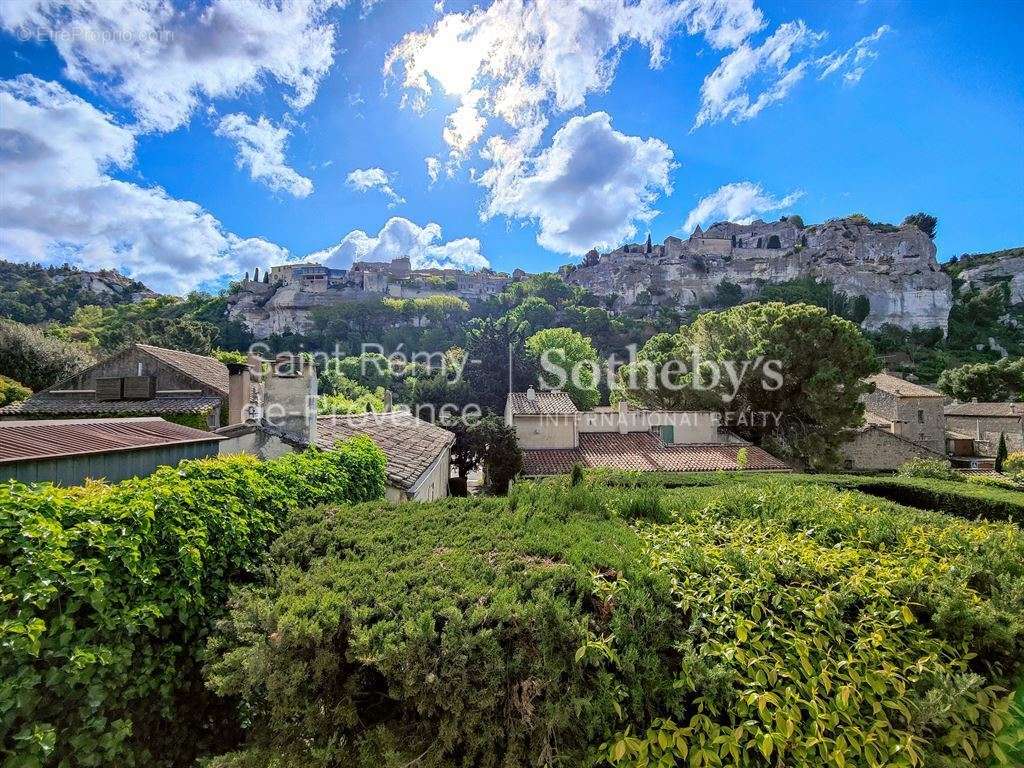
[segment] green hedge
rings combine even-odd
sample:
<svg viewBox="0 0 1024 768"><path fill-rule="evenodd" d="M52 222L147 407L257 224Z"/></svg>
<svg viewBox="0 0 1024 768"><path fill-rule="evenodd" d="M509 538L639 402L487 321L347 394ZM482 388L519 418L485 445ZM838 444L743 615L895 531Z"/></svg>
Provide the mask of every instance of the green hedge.
<svg viewBox="0 0 1024 768"><path fill-rule="evenodd" d="M212 620L222 611L231 581L251 580L287 512L314 504L381 498L384 490L384 456L370 441L360 438L329 452L310 451L265 462L246 456L186 461L145 478L68 488L10 483L0 486L0 761L3 766L189 765L204 750L229 744L238 735L233 712L204 689L198 669Z"/></svg>
<svg viewBox="0 0 1024 768"><path fill-rule="evenodd" d="M249 722L245 746L212 762L219 768L338 766L439 768L443 766L718 765L769 766L967 765L999 756L993 741L1009 707L1005 690L1024 662L1024 534L1014 525L973 522L912 510L867 496L778 479L742 486L664 491L559 480L514 485L508 499L454 499L426 505L373 504L298 514L273 547L268 584L242 589L212 642L207 680L216 692L238 698Z"/></svg>
<svg viewBox="0 0 1024 768"><path fill-rule="evenodd" d="M969 482L895 476L804 474L786 474L789 483L825 484L836 488L857 490L908 506L969 518L1024 523L1024 492L1002 487ZM665 488L711 487L770 482L774 482L780 475L774 473L709 472L705 473L650 473L606 472L593 475L594 481L617 487L653 485Z"/></svg>

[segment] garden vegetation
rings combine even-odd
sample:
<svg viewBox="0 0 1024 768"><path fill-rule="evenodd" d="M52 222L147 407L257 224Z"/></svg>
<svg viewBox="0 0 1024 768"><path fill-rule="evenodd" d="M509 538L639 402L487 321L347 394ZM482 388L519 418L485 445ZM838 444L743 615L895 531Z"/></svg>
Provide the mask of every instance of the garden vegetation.
<svg viewBox="0 0 1024 768"><path fill-rule="evenodd" d="M329 452L311 450L264 463L249 455L188 461L146 477L110 485L99 481L72 488L12 483L0 485L0 763L4 766L186 766L204 752L222 750L239 737L235 709L205 690L199 671L206 639L213 622L223 611L230 585L252 580L270 543L290 511L317 504L352 502L383 498L385 456L368 440L360 437Z"/></svg>

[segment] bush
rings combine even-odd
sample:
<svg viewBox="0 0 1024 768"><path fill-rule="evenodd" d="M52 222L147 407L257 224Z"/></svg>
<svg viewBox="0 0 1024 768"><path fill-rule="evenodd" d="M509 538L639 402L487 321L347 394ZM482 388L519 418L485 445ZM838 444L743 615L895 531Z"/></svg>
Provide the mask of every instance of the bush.
<svg viewBox="0 0 1024 768"><path fill-rule="evenodd" d="M1005 473L1010 474L1015 474L1020 472L1024 472L1024 451L1018 451L1009 454L1004 462L1003 468Z"/></svg>
<svg viewBox="0 0 1024 768"><path fill-rule="evenodd" d="M0 407L25 400L32 395L31 390L13 379L0 374Z"/></svg>
<svg viewBox="0 0 1024 768"><path fill-rule="evenodd" d="M587 746L612 730L621 716L634 719L672 693L672 671L661 663L681 630L674 627L665 587L656 585L637 536L607 506L609 500L585 485L518 483L507 499L481 497L424 504L370 504L342 510L316 510L299 515L272 548L268 586L243 589L211 646L210 685L221 694L240 697L252 719L247 747L213 765L472 766L580 765Z"/></svg>
<svg viewBox="0 0 1024 768"><path fill-rule="evenodd" d="M671 523L625 522L619 514L656 489L642 485L618 490L596 482L517 482L506 499L475 498L416 505L373 504L300 513L273 547L265 585L243 588L211 644L208 681L219 694L239 697L250 722L245 747L213 761L212 766L397 766L656 765L962 765L987 762L1009 705L1005 693L1024 661L1024 536L1015 525L978 523L906 509L856 493L796 484L787 478L737 486L659 492L658 504Z"/></svg>
<svg viewBox="0 0 1024 768"><path fill-rule="evenodd" d="M941 459L912 458L899 467L898 474L903 477L924 478L947 480L960 480L962 476L950 468L949 462Z"/></svg>
<svg viewBox="0 0 1024 768"><path fill-rule="evenodd" d="M670 526L640 526L655 565L671 574L672 594L687 632L679 641L676 708L659 712L642 728L625 727L603 744L603 757L615 766L692 765L783 766L902 765L948 766L986 764L1008 753L1010 734L1001 732L1008 708L1007 688L1024 660L1024 537L1017 526L973 523L905 510L855 494L776 481L767 484L674 492L676 521Z"/></svg>
<svg viewBox="0 0 1024 768"><path fill-rule="evenodd" d="M264 463L245 455L182 462L178 467L163 467L151 476L110 485L100 482L72 488L11 483L0 486L0 688L0 725L5 766L191 765L205 749L232 743L238 731L230 709L204 690L199 672L201 650L214 618L221 612L231 581L248 580L256 573L269 542L290 510L312 504L383 497L385 459L377 447L362 437L329 452L313 450Z"/></svg>
<svg viewBox="0 0 1024 768"><path fill-rule="evenodd" d="M994 521L1024 522L1024 493L1001 488L970 483L913 478L899 478L887 479L865 478L849 483L849 487L906 505L972 519L979 518Z"/></svg>

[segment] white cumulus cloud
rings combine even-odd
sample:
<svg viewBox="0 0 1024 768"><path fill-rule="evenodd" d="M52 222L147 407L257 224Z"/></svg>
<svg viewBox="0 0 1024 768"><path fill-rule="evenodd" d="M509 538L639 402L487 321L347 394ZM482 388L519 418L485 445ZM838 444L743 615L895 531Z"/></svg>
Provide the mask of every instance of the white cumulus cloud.
<svg viewBox="0 0 1024 768"><path fill-rule="evenodd" d="M660 140L628 136L613 129L608 113L597 112L587 116L571 118L554 136L551 145L534 158L521 163L501 164L501 155L517 156L513 144L492 144L490 148L501 172L485 174L479 182L488 187L489 197L484 216L505 215L510 217L536 220L539 225L538 243L549 250L579 255L593 248L611 248L636 235L636 222L650 221L658 213L652 207L659 194L671 192L669 174L674 166L672 150Z"/></svg>
<svg viewBox="0 0 1024 768"><path fill-rule="evenodd" d="M834 52L818 59L815 63L821 70L818 79L823 80L836 72L843 71L843 84L854 85L860 81L868 66L878 55L873 45L892 30L888 25L882 25L875 32L860 39L850 48L842 53Z"/></svg>
<svg viewBox="0 0 1024 768"><path fill-rule="evenodd" d="M804 48L816 45L826 36L808 28L802 20L782 24L758 47L745 42L722 59L718 66L705 79L701 88L701 106L695 121L694 128L728 118L737 123L753 118L769 105L783 100L806 73L807 61L789 65L793 55Z"/></svg>
<svg viewBox="0 0 1024 768"><path fill-rule="evenodd" d="M3 180L3 193L0 197L0 251L11 260L49 262L71 261L88 269L116 268L160 291L180 292L227 274L236 274L286 258L285 250L261 238L243 238L227 231L215 217L194 202L172 198L160 187L147 187L117 179L112 174L130 169L134 162L135 136L107 115L57 84L24 74L12 80L0 81L0 176Z"/></svg>
<svg viewBox="0 0 1024 768"><path fill-rule="evenodd" d="M273 190L286 192L302 199L312 193L313 185L311 180L303 176L287 165L284 155L285 146L290 133L286 127L273 125L264 115L255 121L240 112L223 116L216 129L216 134L234 140L237 150L237 163L240 168L248 168L252 179L263 183Z"/></svg>
<svg viewBox="0 0 1024 768"><path fill-rule="evenodd" d="M422 110L437 86L446 95L460 99L460 107L450 118L443 138L459 153L482 136L485 115L498 116L517 130L538 123L549 111L567 111L581 107L589 93L610 87L623 49L635 42L648 48L651 68L662 66L666 41L681 31L702 35L715 48L732 48L764 26L763 16L750 0L573 0L498 0L487 8L447 14L426 30L407 34L387 55L383 71L390 76L403 69L402 85L413 106Z"/></svg>
<svg viewBox="0 0 1024 768"><path fill-rule="evenodd" d="M696 206L689 214L683 226L683 232L691 233L698 224L705 225L723 220L738 223L749 223L762 214L781 211L790 208L804 193L800 191L794 191L781 198L776 198L765 192L761 185L748 181L743 181L724 185L711 194L701 199Z"/></svg>
<svg viewBox="0 0 1024 768"><path fill-rule="evenodd" d="M23 0L0 3L0 28L15 34L51 40L64 62L66 77L95 89L112 92L128 103L144 131L170 131L186 123L202 99L233 98L247 91L259 91L271 78L292 90L286 98L291 108L302 109L313 101L320 81L334 63L334 26L324 21L331 0L214 0L208 3L174 4L168 0Z"/></svg>
<svg viewBox="0 0 1024 768"><path fill-rule="evenodd" d="M441 162L439 158L434 156L427 156L425 160L426 169L429 181L429 187L432 187L437 181L439 177L441 168Z"/></svg>
<svg viewBox="0 0 1024 768"><path fill-rule="evenodd" d="M489 261L482 255L480 241L475 238L462 238L443 242L440 224L429 223L422 227L403 217L391 217L376 235L370 235L361 230L355 230L347 234L338 244L312 254L306 258L337 268L348 268L354 261L389 261L395 258L409 256L414 268L438 267L442 268L479 269L489 266Z"/></svg>
<svg viewBox="0 0 1024 768"><path fill-rule="evenodd" d="M365 192L376 189L383 193L389 200L389 207L393 207L406 201L392 187L391 175L380 168L375 167L364 169L356 169L349 173L346 179L346 184L355 191Z"/></svg>

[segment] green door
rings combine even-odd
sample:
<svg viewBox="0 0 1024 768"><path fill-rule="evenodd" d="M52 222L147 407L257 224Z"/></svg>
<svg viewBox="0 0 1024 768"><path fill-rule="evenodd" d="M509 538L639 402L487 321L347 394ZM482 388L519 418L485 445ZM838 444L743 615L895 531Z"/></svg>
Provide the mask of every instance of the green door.
<svg viewBox="0 0 1024 768"><path fill-rule="evenodd" d="M668 445L674 443L674 425L660 425L660 431L662 442Z"/></svg>

